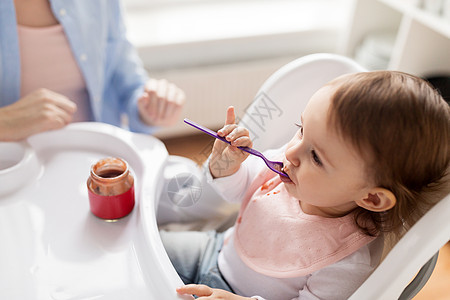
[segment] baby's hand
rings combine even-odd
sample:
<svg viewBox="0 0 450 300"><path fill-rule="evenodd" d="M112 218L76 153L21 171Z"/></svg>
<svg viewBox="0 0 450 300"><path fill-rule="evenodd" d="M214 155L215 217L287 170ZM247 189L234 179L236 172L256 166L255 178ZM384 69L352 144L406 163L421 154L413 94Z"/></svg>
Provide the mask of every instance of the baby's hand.
<svg viewBox="0 0 450 300"><path fill-rule="evenodd" d="M177 293L182 294L188 294L195 295L199 297L198 299L208 299L237 300L252 299L250 298L246 298L229 292L221 289L213 289L208 286L204 285L189 284L176 289Z"/></svg>
<svg viewBox="0 0 450 300"><path fill-rule="evenodd" d="M235 116L234 107L229 107L227 110L227 114L225 126L217 132L219 136L223 137L232 144L231 145L219 140L215 141L212 151L209 167L211 173L214 178L229 176L235 173L239 168L242 162L247 158L249 154L237 148L238 147L252 147L252 143L249 136L249 132L246 128L238 126L235 122Z"/></svg>

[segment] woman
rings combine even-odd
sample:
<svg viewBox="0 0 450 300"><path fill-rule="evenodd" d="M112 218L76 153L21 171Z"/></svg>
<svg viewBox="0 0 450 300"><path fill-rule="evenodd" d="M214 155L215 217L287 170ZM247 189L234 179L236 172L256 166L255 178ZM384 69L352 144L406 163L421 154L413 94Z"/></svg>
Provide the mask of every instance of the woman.
<svg viewBox="0 0 450 300"><path fill-rule="evenodd" d="M129 129L138 132L152 133L157 126L165 126L173 124L179 117L185 98L183 91L165 80L148 79L144 69L136 51L126 38L122 11L119 0L79 0L75 1L53 0L6 0L0 2L0 140L7 141L20 140L38 132L60 128L73 121L98 121L120 126L127 115Z"/></svg>

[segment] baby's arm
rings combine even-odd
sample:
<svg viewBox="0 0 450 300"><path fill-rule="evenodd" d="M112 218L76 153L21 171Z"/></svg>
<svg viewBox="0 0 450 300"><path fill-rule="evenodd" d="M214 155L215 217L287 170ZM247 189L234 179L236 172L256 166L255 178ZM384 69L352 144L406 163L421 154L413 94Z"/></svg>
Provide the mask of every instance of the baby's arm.
<svg viewBox="0 0 450 300"><path fill-rule="evenodd" d="M181 287L177 288L177 292L180 294L190 294L195 295L199 297L209 297L206 299L238 300L252 299L250 298L243 297L221 289L213 289L208 286L204 285L189 284Z"/></svg>
<svg viewBox="0 0 450 300"><path fill-rule="evenodd" d="M341 300L348 299L361 285L369 276L373 271L375 266L370 265L377 263L372 261L370 252L368 246L365 246L352 254L335 263L315 272L309 277L305 286L299 293L298 300L325 299L332 299Z"/></svg>
<svg viewBox="0 0 450 300"><path fill-rule="evenodd" d="M249 132L246 128L238 126L235 122L235 115L233 106L227 109L227 114L225 126L217 132L219 136L223 137L232 144L230 145L217 139L214 144L209 162L209 170L214 178L229 176L238 171L243 161L247 158L249 154L237 148L241 146L248 147L252 147L252 143L249 136Z"/></svg>

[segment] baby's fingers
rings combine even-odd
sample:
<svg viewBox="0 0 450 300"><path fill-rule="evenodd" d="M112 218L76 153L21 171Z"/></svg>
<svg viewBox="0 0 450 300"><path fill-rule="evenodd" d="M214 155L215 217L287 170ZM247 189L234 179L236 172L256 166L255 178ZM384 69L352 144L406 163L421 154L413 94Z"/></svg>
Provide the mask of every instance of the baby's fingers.
<svg viewBox="0 0 450 300"><path fill-rule="evenodd" d="M249 137L245 136L244 136L233 140L232 142L231 140L231 145L235 147L252 147L252 143Z"/></svg>
<svg viewBox="0 0 450 300"><path fill-rule="evenodd" d="M246 128L237 126L228 134L225 137L227 141L232 142L239 138L244 137L249 137L249 132Z"/></svg>
<svg viewBox="0 0 450 300"><path fill-rule="evenodd" d="M222 137L225 137L235 130L237 127L237 125L235 124L228 124L230 125L226 125L221 129L217 131L218 135Z"/></svg>
<svg viewBox="0 0 450 300"><path fill-rule="evenodd" d="M226 121L225 122L226 125L233 124L235 123L235 113L234 108L233 106L229 106L227 109Z"/></svg>
<svg viewBox="0 0 450 300"><path fill-rule="evenodd" d="M198 297L205 296L210 296L213 292L213 291L209 286L203 285L189 284L177 288L176 291L180 294L190 294L200 296Z"/></svg>

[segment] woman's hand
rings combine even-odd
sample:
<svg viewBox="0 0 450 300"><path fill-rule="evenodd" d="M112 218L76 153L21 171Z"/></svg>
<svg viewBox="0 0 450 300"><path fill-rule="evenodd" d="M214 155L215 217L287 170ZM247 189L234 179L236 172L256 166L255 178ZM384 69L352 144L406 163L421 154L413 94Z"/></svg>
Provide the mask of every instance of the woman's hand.
<svg viewBox="0 0 450 300"><path fill-rule="evenodd" d="M77 109L76 104L63 95L42 88L32 92L11 105L0 108L0 141L18 141L37 133L64 127L72 121L72 118Z"/></svg>
<svg viewBox="0 0 450 300"><path fill-rule="evenodd" d="M208 286L204 285L189 284L176 289L177 293L182 294L189 294L198 296L197 300L216 299L241 300L248 299L252 299L250 298L243 297L221 289L213 289Z"/></svg>
<svg viewBox="0 0 450 300"><path fill-rule="evenodd" d="M212 176L215 178L228 176L234 174L239 168L243 161L247 158L249 154L237 148L238 147L252 147L252 143L249 137L249 132L246 128L235 125L235 113L233 107L228 107L225 126L217 132L219 136L224 137L227 141L231 142L231 145L217 139L214 144L211 155L209 166L210 171Z"/></svg>
<svg viewBox="0 0 450 300"><path fill-rule="evenodd" d="M185 102L185 93L175 85L164 79L160 80L153 79L149 79L145 87L145 90L143 94L138 100L138 108L141 120L148 125L157 126L167 126L175 124L178 120L182 111L183 106Z"/></svg>

